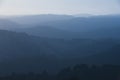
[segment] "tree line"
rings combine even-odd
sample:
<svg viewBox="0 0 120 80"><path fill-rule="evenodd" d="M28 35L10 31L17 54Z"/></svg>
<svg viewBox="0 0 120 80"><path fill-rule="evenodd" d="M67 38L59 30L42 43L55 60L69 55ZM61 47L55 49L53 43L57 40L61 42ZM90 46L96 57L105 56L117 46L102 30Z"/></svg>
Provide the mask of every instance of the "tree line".
<svg viewBox="0 0 120 80"><path fill-rule="evenodd" d="M79 64L81 65L76 65L72 67L68 67L61 70L61 71L56 74L53 74L55 75L48 73L45 69L44 71L40 73L36 73L30 72L27 74L18 74L13 72L11 75L7 76L2 76L1 75L0 80L120 80L120 66L118 65L95 65Z"/></svg>

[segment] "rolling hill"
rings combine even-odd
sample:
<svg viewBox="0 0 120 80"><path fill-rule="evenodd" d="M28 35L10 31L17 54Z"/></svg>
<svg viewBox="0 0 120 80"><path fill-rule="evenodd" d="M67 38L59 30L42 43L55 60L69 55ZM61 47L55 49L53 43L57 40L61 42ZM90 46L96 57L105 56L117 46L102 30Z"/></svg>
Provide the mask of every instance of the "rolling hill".
<svg viewBox="0 0 120 80"><path fill-rule="evenodd" d="M98 62L105 63L101 61L103 58L107 58L105 59L110 61L109 62L112 64L116 63L113 61L115 61L119 58L120 42L119 40L111 39L96 40L86 39L74 39L70 40L58 39L54 39L38 37L27 35L29 34L12 32L10 31L0 30L0 65L1 63L0 69L1 73L8 74L6 73L17 72L38 72L45 69L49 71L49 72L53 72L53 73L61 69L62 68L72 65L73 65L85 62L92 63ZM95 54L95 58L94 56ZM92 61L91 59L92 57ZM93 62L90 62L91 61ZM118 62L119 64L119 61Z"/></svg>

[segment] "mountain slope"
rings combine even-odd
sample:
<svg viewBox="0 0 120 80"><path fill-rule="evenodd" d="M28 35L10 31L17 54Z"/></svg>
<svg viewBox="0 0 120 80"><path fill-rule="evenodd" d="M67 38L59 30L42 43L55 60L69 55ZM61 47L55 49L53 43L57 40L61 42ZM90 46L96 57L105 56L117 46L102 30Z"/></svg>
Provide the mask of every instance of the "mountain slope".
<svg viewBox="0 0 120 80"><path fill-rule="evenodd" d="M106 50L106 51L99 54L92 55L88 57L83 59L84 62L86 63L99 64L111 64L120 65L120 57L119 59L120 55L120 44L116 44L118 45L111 47L111 49Z"/></svg>
<svg viewBox="0 0 120 80"><path fill-rule="evenodd" d="M112 54L111 58L106 60L108 60L112 63L117 60L113 60L115 59L118 59L119 55L114 55L115 51L118 51L119 54L120 47L116 45L120 45L120 41L118 40L105 39L101 40L97 40L81 39L74 39L70 40L58 39L40 38L41 37L30 36L24 33L19 33L1 30L0 31L0 65L1 63L0 69L1 73L21 72L39 72L46 69L50 72L55 72L64 67L66 67L72 65L81 63L87 61L87 58L90 62L92 60L85 57L90 56L91 59L92 54L93 55L98 55L98 58L96 59L99 59L100 55L106 55ZM93 61L92 61L94 64L94 60L99 61L92 57ZM105 53L106 53L107 51L107 54L102 54ZM83 58L84 56L84 59L80 59ZM100 60L102 58L101 56Z"/></svg>
<svg viewBox="0 0 120 80"><path fill-rule="evenodd" d="M68 30L76 32L84 32L93 31L97 29L98 30L99 29L110 28L115 27L119 27L120 25L120 16L118 15L114 15L116 16L109 15L111 16L95 16L86 18L82 17L75 18L73 19L65 20L57 22L58 21L51 23L47 23L44 25L50 25L55 27L58 28L65 30Z"/></svg>
<svg viewBox="0 0 120 80"><path fill-rule="evenodd" d="M118 15L114 15L116 16L109 15L111 16L96 16L85 18L75 18L70 20L66 20L57 22L58 21L51 23L46 23L46 25L52 26L59 29L64 30L65 30L73 32L77 32L78 35L79 33L79 37L90 38L120 38L118 34L120 34L120 16Z"/></svg>
<svg viewBox="0 0 120 80"><path fill-rule="evenodd" d="M39 26L37 27L26 28L20 29L16 29L15 31L19 32L23 32L27 33L31 35L43 37L54 38L62 38L67 39L74 38L78 38L79 36L77 33L63 30L55 28L56 27L43 26Z"/></svg>
<svg viewBox="0 0 120 80"><path fill-rule="evenodd" d="M41 15L33 15L19 16L9 17L8 19L18 23L20 24L32 26L36 26L47 22L57 21L64 20L68 20L74 18L73 16L69 15L63 15L49 14L45 14Z"/></svg>
<svg viewBox="0 0 120 80"><path fill-rule="evenodd" d="M0 29L7 30L11 30L15 28L19 28L23 26L15 22L5 19L0 19Z"/></svg>
<svg viewBox="0 0 120 80"><path fill-rule="evenodd" d="M58 38L62 38L66 39L68 37L66 36L73 38L120 38L119 36L120 32L120 16L118 15L112 15L108 16L99 16L85 17L69 18L61 20L52 20L51 18L47 19L50 21L45 22L47 21L41 20L42 21L44 22L42 24L41 22L37 24L35 23L35 25L33 25L30 29L30 25L29 28L22 29L21 31L34 35L46 37ZM34 22L39 22L39 20L37 21ZM31 18L30 20L32 20ZM39 27L36 27L37 26ZM45 27L46 26L48 27Z"/></svg>

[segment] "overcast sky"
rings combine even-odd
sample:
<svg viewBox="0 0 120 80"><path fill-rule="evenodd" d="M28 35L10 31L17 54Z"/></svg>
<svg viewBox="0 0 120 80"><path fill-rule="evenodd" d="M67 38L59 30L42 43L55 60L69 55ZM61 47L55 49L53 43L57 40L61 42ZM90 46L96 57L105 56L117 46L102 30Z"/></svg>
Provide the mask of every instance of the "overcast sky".
<svg viewBox="0 0 120 80"><path fill-rule="evenodd" d="M0 9L0 14L3 15L18 15L35 14L95 14L99 15L110 14L120 14L120 7L119 0L3 0L3 1L1 0Z"/></svg>

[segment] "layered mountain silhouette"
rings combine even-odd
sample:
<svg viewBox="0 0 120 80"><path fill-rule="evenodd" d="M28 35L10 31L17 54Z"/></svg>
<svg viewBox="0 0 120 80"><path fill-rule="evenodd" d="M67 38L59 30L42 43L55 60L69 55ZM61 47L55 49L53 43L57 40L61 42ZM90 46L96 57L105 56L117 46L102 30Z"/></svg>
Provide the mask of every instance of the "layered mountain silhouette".
<svg viewBox="0 0 120 80"><path fill-rule="evenodd" d="M0 54L0 62L1 66L0 67L1 73L21 72L28 72L32 71L34 72L38 72L42 70L46 69L50 72L55 72L67 66L73 65L85 62L86 64L86 62L92 64L90 63L95 63L97 62L102 64L104 59L108 61L112 64L116 63L116 59L117 61L119 59L120 41L118 40L110 39L100 40L82 39L65 40L63 39L54 39L38 37L27 35L29 34L12 32L10 31L0 30ZM117 63L119 64L119 60ZM9 69L8 67L9 65Z"/></svg>
<svg viewBox="0 0 120 80"><path fill-rule="evenodd" d="M85 38L90 37L91 37L95 38L93 37L99 38L112 37L116 38L120 37L118 36L120 28L119 25L120 27L120 21L119 23L120 19L120 16L118 15L115 16L115 15L111 16L95 16L91 17L83 18L80 17L69 20L65 20L60 22L56 22L58 21L51 23L46 23L47 25L55 27L60 29L69 31L74 32L76 32L82 36L80 37L87 37Z"/></svg>
<svg viewBox="0 0 120 80"><path fill-rule="evenodd" d="M37 16L25 16L13 18L12 19L10 18L12 21L17 22L23 24L24 21L24 24L28 24L23 26L28 27L24 29L15 30L18 31L25 32L29 34L29 33L35 36L42 36L56 38L56 37L60 38L64 38L71 35L71 38L75 38L73 37L80 38L111 38L120 38L118 34L119 34L120 30L120 15L113 15L99 16L83 17L76 17L64 15L41 15Z"/></svg>
<svg viewBox="0 0 120 80"><path fill-rule="evenodd" d="M91 64L119 64L120 50L120 35L119 37L120 29L120 17L119 15L109 16L102 16L80 17L76 17L64 15L45 15L37 16L39 15L35 16L27 16L11 17L3 19L0 20L0 32L0 69L1 73L5 73L3 74L14 72L38 72L46 69L47 70L53 73L63 68L68 66L72 66L76 64L84 63Z"/></svg>

